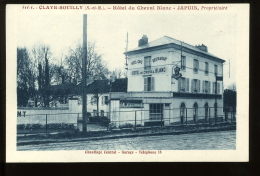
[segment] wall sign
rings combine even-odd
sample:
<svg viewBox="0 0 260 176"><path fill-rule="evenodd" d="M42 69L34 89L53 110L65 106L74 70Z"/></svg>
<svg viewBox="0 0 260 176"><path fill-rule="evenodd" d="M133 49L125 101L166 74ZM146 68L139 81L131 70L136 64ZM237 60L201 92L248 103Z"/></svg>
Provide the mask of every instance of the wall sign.
<svg viewBox="0 0 260 176"><path fill-rule="evenodd" d="M157 57L151 60L154 62L155 62L159 60L163 60L166 61L167 59L167 57Z"/></svg>
<svg viewBox="0 0 260 176"><path fill-rule="evenodd" d="M174 69L175 74L172 75L172 79L173 78L177 80L183 75L180 73L179 74L180 70L180 69L177 65Z"/></svg>
<svg viewBox="0 0 260 176"><path fill-rule="evenodd" d="M143 61L141 60L136 60L131 62L132 65L137 64L142 64Z"/></svg>
<svg viewBox="0 0 260 176"><path fill-rule="evenodd" d="M158 73L165 73L166 71L166 67L161 67L159 68L155 68L150 70L140 71L141 70L132 71L132 75L141 75L145 74Z"/></svg>

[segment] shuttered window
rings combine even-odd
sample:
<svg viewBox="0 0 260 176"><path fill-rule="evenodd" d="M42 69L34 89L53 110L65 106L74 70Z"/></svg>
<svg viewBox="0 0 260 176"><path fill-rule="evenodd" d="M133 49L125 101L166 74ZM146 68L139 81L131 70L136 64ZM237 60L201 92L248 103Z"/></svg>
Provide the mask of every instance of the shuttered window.
<svg viewBox="0 0 260 176"><path fill-rule="evenodd" d="M144 80L144 91L154 91L155 89L155 84L154 77L145 77Z"/></svg>
<svg viewBox="0 0 260 176"><path fill-rule="evenodd" d="M181 92L188 92L189 90L189 78L185 78L183 77L179 79L178 80L178 91Z"/></svg>
<svg viewBox="0 0 260 176"><path fill-rule="evenodd" d="M207 81L204 80L202 84L203 89L202 90L203 93L210 93L210 83L211 82Z"/></svg>
<svg viewBox="0 0 260 176"><path fill-rule="evenodd" d="M195 93L198 92L200 92L201 87L200 86L200 80L196 79L193 79L192 82L192 90L191 91Z"/></svg>

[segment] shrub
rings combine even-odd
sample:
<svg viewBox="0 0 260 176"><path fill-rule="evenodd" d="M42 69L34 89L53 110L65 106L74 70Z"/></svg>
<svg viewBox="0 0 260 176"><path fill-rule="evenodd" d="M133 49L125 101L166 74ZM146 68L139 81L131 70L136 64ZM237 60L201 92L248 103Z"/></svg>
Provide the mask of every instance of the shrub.
<svg viewBox="0 0 260 176"><path fill-rule="evenodd" d="M95 116L93 117L89 117L89 121L92 122L110 122L110 119L105 116L101 117L103 116Z"/></svg>
<svg viewBox="0 0 260 176"><path fill-rule="evenodd" d="M135 126L131 123L126 123L118 126L120 127L118 128L131 128Z"/></svg>

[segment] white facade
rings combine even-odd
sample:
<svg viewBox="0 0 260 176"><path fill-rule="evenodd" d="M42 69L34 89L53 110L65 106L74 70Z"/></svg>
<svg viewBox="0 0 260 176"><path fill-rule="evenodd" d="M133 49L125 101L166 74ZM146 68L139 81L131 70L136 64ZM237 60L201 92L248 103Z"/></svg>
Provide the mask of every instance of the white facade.
<svg viewBox="0 0 260 176"><path fill-rule="evenodd" d="M116 108L121 114L114 115L112 110L111 119L116 116L117 121L131 120L134 121L137 117L137 124L145 125L145 122L162 121L165 125L179 122L183 123L180 118L186 118L186 110L189 120L191 117L195 121L202 119L206 120L214 117L216 112L217 117L222 117L223 113L222 109L223 105L223 82L218 80L215 88L216 76L223 77L223 60L207 52L206 46L202 45L197 47L186 44L166 36L149 43L144 43L144 45L125 53L127 57L128 67L128 82L127 93L123 94L110 94L110 102L117 101L117 103L110 103L111 109ZM178 72L173 71L179 66L182 75L179 79L175 79ZM142 102L139 108L133 106L136 99ZM217 100L217 113L213 107ZM133 115L133 111L136 111L137 115ZM199 48L204 47L204 50ZM179 109L183 107L186 109Z"/></svg>

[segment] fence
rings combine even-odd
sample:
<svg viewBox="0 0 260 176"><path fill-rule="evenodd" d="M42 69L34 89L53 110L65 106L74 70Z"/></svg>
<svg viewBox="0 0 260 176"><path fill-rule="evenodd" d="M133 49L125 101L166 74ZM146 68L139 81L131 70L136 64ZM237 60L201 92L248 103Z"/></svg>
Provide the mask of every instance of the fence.
<svg viewBox="0 0 260 176"><path fill-rule="evenodd" d="M42 133L49 134L47 133L63 132L75 130L77 129L77 121L78 113L57 113L55 114L32 114L28 115L22 114L24 115L18 115L17 120L17 134L27 134Z"/></svg>
<svg viewBox="0 0 260 176"><path fill-rule="evenodd" d="M111 129L118 128L134 128L150 126L179 126L199 124L204 124L211 125L216 123L229 122L231 123L236 122L236 112L232 111L227 111L223 113L223 108L216 108L211 107L207 108L189 108L167 109L156 109L146 110L116 111L106 112L102 111L97 114L97 112L87 112L87 131L98 131ZM83 125L82 113L58 113L56 114L36 114L24 115L18 116L17 131L18 134L48 133L63 132L76 130Z"/></svg>

